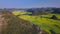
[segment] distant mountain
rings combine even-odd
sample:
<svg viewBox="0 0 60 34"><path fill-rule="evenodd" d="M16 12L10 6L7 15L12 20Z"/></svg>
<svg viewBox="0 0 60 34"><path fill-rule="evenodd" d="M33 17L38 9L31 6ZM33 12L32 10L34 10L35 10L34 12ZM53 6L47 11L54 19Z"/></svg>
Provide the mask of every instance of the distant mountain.
<svg viewBox="0 0 60 34"><path fill-rule="evenodd" d="M52 13L60 14L60 8L48 7L46 8L33 8L27 9L27 12L32 12L32 15L34 12L35 16L37 14L41 14L42 12L49 13L49 12Z"/></svg>
<svg viewBox="0 0 60 34"><path fill-rule="evenodd" d="M11 11L18 10L24 10L28 12L35 12L35 10L38 12L42 10L45 10L43 11L47 12L52 10L53 12L52 13L60 14L60 8L50 7L43 8L45 7L41 8L24 8L26 9L19 8L21 9L13 8L8 8L0 9L1 10L7 10Z"/></svg>

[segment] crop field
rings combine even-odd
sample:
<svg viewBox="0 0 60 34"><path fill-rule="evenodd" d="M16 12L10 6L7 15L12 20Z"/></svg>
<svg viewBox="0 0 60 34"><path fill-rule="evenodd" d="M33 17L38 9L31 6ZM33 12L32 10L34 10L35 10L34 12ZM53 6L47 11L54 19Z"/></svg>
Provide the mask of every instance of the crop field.
<svg viewBox="0 0 60 34"><path fill-rule="evenodd" d="M12 12L12 13L17 16L18 14L19 16L18 17L22 19L30 21L30 22L39 26L40 26L40 28L44 30L50 34L52 33L50 32L54 33L55 31L56 34L60 34L60 18L60 14L54 14L42 15L36 16L24 15L19 15L22 14L26 14L28 12L21 12L16 11ZM56 15L56 16L59 20L49 19L53 16L51 15Z"/></svg>

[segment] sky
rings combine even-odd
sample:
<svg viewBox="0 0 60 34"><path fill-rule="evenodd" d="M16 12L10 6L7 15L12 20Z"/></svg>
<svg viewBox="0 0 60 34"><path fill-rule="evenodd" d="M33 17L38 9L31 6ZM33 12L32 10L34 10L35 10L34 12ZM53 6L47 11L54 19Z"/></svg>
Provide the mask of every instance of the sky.
<svg viewBox="0 0 60 34"><path fill-rule="evenodd" d="M0 8L35 8L48 7L60 7L60 0L0 0Z"/></svg>

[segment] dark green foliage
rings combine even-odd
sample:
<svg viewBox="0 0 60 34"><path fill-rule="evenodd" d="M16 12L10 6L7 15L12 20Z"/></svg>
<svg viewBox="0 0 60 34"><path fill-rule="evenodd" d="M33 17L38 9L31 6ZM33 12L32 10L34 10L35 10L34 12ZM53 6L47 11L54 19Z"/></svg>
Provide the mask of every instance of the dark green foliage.
<svg viewBox="0 0 60 34"><path fill-rule="evenodd" d="M50 18L53 19L59 19L54 15Z"/></svg>
<svg viewBox="0 0 60 34"><path fill-rule="evenodd" d="M57 34L52 30L50 30L51 34Z"/></svg>

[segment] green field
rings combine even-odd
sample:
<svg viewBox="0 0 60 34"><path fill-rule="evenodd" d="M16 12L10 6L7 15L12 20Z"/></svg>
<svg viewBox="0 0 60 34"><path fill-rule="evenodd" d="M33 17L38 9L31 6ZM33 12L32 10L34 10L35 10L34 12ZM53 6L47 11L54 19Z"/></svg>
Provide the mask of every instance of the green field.
<svg viewBox="0 0 60 34"><path fill-rule="evenodd" d="M40 26L40 28L44 30L50 34L51 34L51 31L50 30L54 31L56 34L60 34L60 20L48 19L52 17L52 15L56 15L57 18L60 19L60 14L51 14L45 15L33 16L25 15L21 15L19 14L26 14L28 12L21 12L15 11L11 13L13 13L13 14L17 16L18 15L19 15L21 16L18 16L19 18L30 21L30 22L39 26Z"/></svg>

